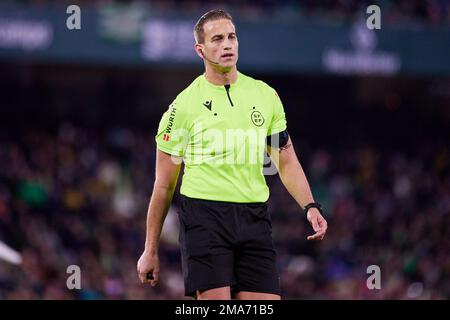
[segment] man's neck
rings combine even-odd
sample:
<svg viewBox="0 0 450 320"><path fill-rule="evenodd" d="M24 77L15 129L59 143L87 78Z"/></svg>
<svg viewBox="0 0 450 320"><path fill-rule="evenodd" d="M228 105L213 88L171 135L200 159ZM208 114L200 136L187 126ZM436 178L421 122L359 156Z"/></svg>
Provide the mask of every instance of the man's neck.
<svg viewBox="0 0 450 320"><path fill-rule="evenodd" d="M235 66L228 71L216 70L214 68L210 67L206 67L205 76L207 80L211 83L215 85L223 85L232 84L236 82L237 78L237 70L236 66Z"/></svg>

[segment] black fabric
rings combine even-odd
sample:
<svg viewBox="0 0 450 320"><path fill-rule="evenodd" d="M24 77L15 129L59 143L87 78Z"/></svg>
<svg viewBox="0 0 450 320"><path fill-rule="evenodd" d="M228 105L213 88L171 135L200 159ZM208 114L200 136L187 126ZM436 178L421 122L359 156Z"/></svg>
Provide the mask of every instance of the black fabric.
<svg viewBox="0 0 450 320"><path fill-rule="evenodd" d="M279 275L276 264L276 255L273 244L271 220L268 212L266 203L235 203L194 199L181 196L181 207L179 211L180 231L179 239L186 296L195 296L197 289L201 292L209 289L226 286L230 286L233 293L245 291L281 294L280 290Z"/></svg>
<svg viewBox="0 0 450 320"><path fill-rule="evenodd" d="M267 137L267 141L266 144L269 145L274 148L280 148L284 147L288 143L289 137L289 135L287 129L281 132Z"/></svg>
<svg viewBox="0 0 450 320"><path fill-rule="evenodd" d="M323 215L323 210L320 204L316 202L312 202L312 203L307 204L303 210L305 215L306 215L309 209L312 208L317 208L322 215Z"/></svg>

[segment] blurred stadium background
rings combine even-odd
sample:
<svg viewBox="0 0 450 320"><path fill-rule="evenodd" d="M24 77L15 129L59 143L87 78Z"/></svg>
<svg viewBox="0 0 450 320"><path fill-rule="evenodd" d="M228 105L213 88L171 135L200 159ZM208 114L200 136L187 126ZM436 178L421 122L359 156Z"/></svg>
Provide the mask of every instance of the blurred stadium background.
<svg viewBox="0 0 450 320"><path fill-rule="evenodd" d="M267 177L271 190L270 207L284 299L450 299L450 0L318 1L308 0L216 1L177 0L167 1L93 1L9 0L0 3L0 240L21 253L24 261L18 266L0 259L0 299L183 299L183 286L178 246L177 195L166 220L160 252L162 280L156 289L139 284L135 266L144 244L146 211L154 177L155 151L154 136L158 121L174 97L202 71L202 64L193 52L192 26L201 14L210 8L227 8L235 18L240 42L239 70L274 86L284 103L291 135L317 200L324 205L330 227L325 241L317 243L306 242L310 227L276 175ZM381 6L382 30L369 31L365 26L366 9L371 3ZM73 264L81 266L82 290L66 289L66 267ZM66 29L66 6L77 3L81 9L81 30ZM373 264L381 266L381 290L366 289L366 268Z"/></svg>

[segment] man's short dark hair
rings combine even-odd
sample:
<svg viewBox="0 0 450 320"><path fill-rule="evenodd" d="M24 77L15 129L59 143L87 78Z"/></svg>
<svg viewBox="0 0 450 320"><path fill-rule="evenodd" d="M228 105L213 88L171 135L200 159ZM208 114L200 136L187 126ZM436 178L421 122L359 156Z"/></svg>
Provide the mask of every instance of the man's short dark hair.
<svg viewBox="0 0 450 320"><path fill-rule="evenodd" d="M227 19L231 21L232 21L232 19L231 15L227 12L223 10L214 9L209 11L202 16L197 22L194 28L194 35L197 42L198 43L204 43L205 39L204 32L204 26L206 22L222 19Z"/></svg>

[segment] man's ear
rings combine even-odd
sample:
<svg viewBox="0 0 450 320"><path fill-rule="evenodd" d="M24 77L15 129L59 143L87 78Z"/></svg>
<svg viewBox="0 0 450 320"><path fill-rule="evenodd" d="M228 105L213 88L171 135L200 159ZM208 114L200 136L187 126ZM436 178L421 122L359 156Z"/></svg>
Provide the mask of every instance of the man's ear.
<svg viewBox="0 0 450 320"><path fill-rule="evenodd" d="M203 49L203 45L198 43L197 42L194 46L194 49L199 57L203 59L204 58Z"/></svg>

